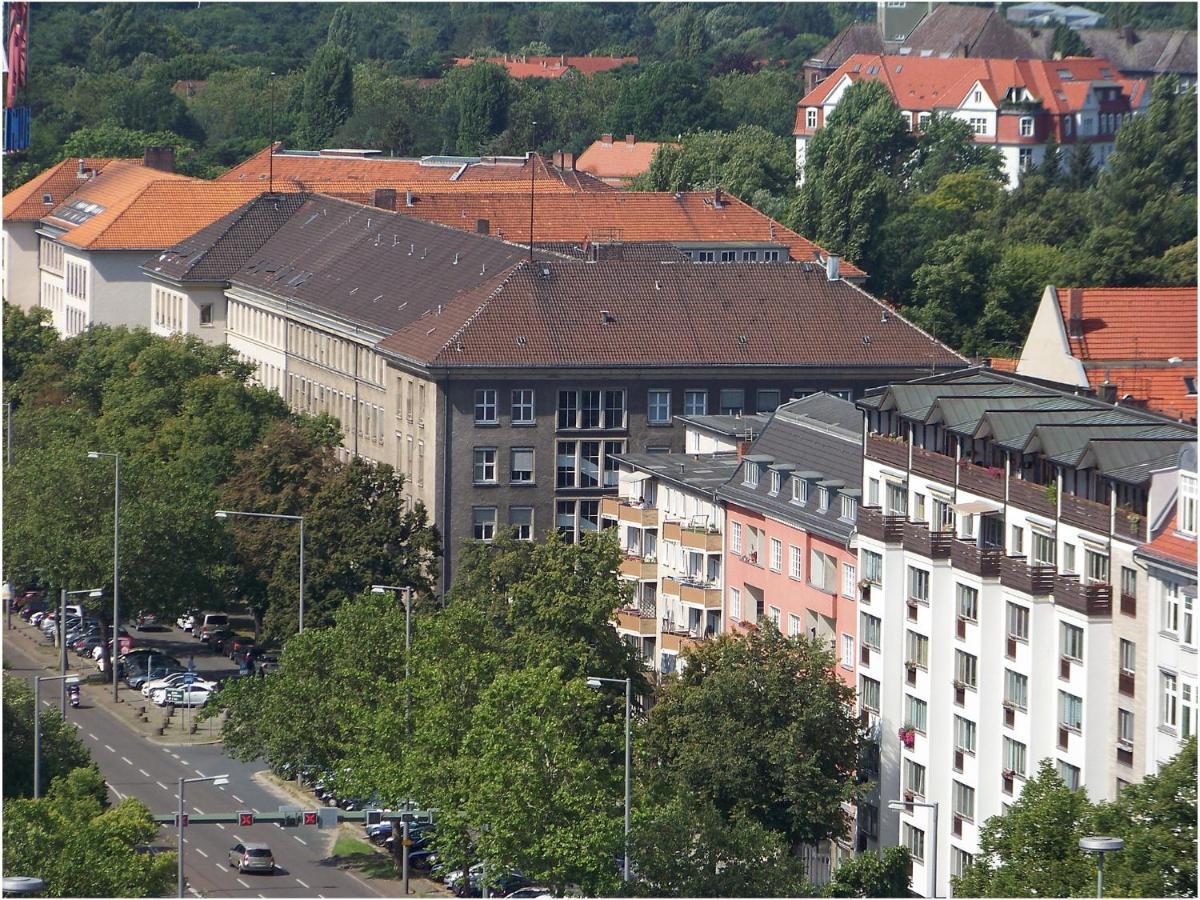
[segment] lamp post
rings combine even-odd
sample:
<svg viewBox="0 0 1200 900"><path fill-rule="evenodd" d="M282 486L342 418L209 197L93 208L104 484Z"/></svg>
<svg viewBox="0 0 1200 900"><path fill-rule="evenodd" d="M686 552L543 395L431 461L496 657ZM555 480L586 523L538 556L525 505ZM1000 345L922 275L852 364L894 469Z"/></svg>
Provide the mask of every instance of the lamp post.
<svg viewBox="0 0 1200 900"><path fill-rule="evenodd" d="M304 625L305 597L305 543L304 539L305 527L305 517L293 515L242 511L217 510L214 514L216 518L224 519L230 516L237 516L286 520L299 522L299 624L298 631L302 634Z"/></svg>
<svg viewBox="0 0 1200 900"><path fill-rule="evenodd" d="M410 673L411 625L412 588L387 585L371 585L371 593L380 594L390 591L404 594L405 616L405 682L406 706L405 710L406 728L408 727L410 711L410 685L409 681Z"/></svg>
<svg viewBox="0 0 1200 900"><path fill-rule="evenodd" d="M34 800L41 797L40 778L40 759L41 755L40 740L41 735L40 720L40 684L44 681L62 681L65 689L65 685L68 680L79 681L79 676L73 673L45 676L34 676L34 739L33 790Z"/></svg>
<svg viewBox="0 0 1200 900"><path fill-rule="evenodd" d="M587 677L588 688L599 689L605 683L625 684L625 781L623 879L627 884L630 880L630 859L631 803L631 720L632 698L632 682L630 678L621 679L598 677Z"/></svg>
<svg viewBox="0 0 1200 900"><path fill-rule="evenodd" d="M57 628L60 657L60 677L66 678L66 647L65 643L66 631L66 610L67 598L71 596L84 595L90 598L97 598L102 596L102 589L96 588L92 589L70 591L63 589L60 593L60 608L58 616ZM66 714L66 685L65 680L61 687L60 703L61 715L65 720Z"/></svg>
<svg viewBox="0 0 1200 900"><path fill-rule="evenodd" d="M87 455L88 459L98 459L104 457L112 457L115 463L114 500L113 584L113 635L110 656L110 666L112 670L113 702L119 702L116 662L119 652L120 604L119 597L119 561L120 539L120 455L116 453L89 451Z"/></svg>
<svg viewBox="0 0 1200 900"><path fill-rule="evenodd" d="M1103 898L1103 879L1105 854L1122 850L1124 846L1123 839L1114 837L1089 835L1080 839L1078 845L1085 853L1094 854L1097 860L1097 898Z"/></svg>
<svg viewBox="0 0 1200 900"><path fill-rule="evenodd" d="M922 807L932 810L932 838L930 844L930 851L932 859L930 868L932 885L928 896L934 899L937 895L937 863L939 807L938 802L914 801L889 801L888 805L890 809L903 811L910 807Z"/></svg>
<svg viewBox="0 0 1200 900"><path fill-rule="evenodd" d="M183 836L185 800L185 785L193 783L211 782L215 785L223 785L229 783L229 775L225 775L205 776L186 778L181 776L178 780L178 805L176 825L178 838L177 859L177 897L183 898L185 881L184 876L184 840Z"/></svg>

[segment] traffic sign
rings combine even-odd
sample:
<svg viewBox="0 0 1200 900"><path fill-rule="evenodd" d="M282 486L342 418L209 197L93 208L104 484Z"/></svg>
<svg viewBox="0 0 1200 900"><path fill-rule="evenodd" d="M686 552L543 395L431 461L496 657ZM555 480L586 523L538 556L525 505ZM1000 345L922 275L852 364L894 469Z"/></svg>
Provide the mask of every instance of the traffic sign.
<svg viewBox="0 0 1200 900"><path fill-rule="evenodd" d="M377 825L381 823L382 819L382 810L372 808L364 811L365 815L365 821L367 825Z"/></svg>
<svg viewBox="0 0 1200 900"><path fill-rule="evenodd" d="M253 812L247 811L239 811L238 816L238 823L240 827L250 827L254 825L254 816Z"/></svg>
<svg viewBox="0 0 1200 900"><path fill-rule="evenodd" d="M189 686L193 684L197 679L197 675L193 672L188 672L183 675L182 679L182 683Z"/></svg>
<svg viewBox="0 0 1200 900"><path fill-rule="evenodd" d="M180 822L180 815L176 813L175 820L176 827L188 827L189 814L185 813L182 816L182 822Z"/></svg>
<svg viewBox="0 0 1200 900"><path fill-rule="evenodd" d="M184 703L184 689L167 688L165 694L165 699L167 703L180 704Z"/></svg>
<svg viewBox="0 0 1200 900"><path fill-rule="evenodd" d="M310 826L314 826L318 825L318 812L314 810L315 811L303 811L303 825Z"/></svg>

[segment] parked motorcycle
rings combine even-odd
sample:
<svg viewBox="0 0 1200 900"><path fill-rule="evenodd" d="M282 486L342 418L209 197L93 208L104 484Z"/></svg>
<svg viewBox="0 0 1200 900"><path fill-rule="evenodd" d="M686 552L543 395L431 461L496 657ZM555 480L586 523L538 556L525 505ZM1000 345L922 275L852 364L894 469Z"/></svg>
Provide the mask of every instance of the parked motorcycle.
<svg viewBox="0 0 1200 900"><path fill-rule="evenodd" d="M78 708L80 705L80 688L78 684L70 684L68 687L68 695L69 703L72 708Z"/></svg>

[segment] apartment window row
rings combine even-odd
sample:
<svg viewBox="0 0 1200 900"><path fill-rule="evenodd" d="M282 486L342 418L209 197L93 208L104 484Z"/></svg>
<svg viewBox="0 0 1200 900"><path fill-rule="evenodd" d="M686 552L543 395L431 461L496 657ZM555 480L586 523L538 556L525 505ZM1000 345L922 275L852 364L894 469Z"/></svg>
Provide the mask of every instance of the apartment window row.
<svg viewBox="0 0 1200 900"><path fill-rule="evenodd" d="M1181 741L1196 734L1197 712L1197 686L1195 682L1172 672L1160 671L1160 699L1159 726L1175 731Z"/></svg>
<svg viewBox="0 0 1200 900"><path fill-rule="evenodd" d="M251 306L240 301L232 300L228 303L227 316L227 330L231 332L281 350L284 349L287 324L282 317Z"/></svg>
<svg viewBox="0 0 1200 900"><path fill-rule="evenodd" d="M324 367L381 387L385 385L386 365L382 357L371 349L311 327L292 322L288 327L288 353Z"/></svg>
<svg viewBox="0 0 1200 900"><path fill-rule="evenodd" d="M419 428L424 428L426 419L426 383L418 379L401 375L396 378L397 393L396 418L405 420L409 423L416 423Z"/></svg>
<svg viewBox="0 0 1200 900"><path fill-rule="evenodd" d="M556 442L556 487L560 489L580 488L615 487L619 484L619 463L616 457L625 452L625 442L621 440L571 440Z"/></svg>
<svg viewBox="0 0 1200 900"><path fill-rule="evenodd" d="M1197 644L1195 624L1195 597L1182 591L1179 584L1174 582L1162 582L1160 631L1189 647L1196 648Z"/></svg>
<svg viewBox="0 0 1200 900"><path fill-rule="evenodd" d="M559 499L555 505L555 526L560 535L569 542L576 542L585 535L599 530L599 515L600 501L585 499Z"/></svg>
<svg viewBox="0 0 1200 900"><path fill-rule="evenodd" d="M370 443L380 446L384 445L385 437L385 411L383 407L361 399L358 402L357 432L359 437Z"/></svg>
<svg viewBox="0 0 1200 900"><path fill-rule="evenodd" d="M473 451L473 482L477 485L496 484L500 482L499 464L500 452L496 447L476 447ZM530 447L515 447L509 449L509 484L535 484L535 449Z"/></svg>
<svg viewBox="0 0 1200 900"><path fill-rule="evenodd" d="M87 267L80 263L69 260L65 264L65 274L64 278L66 295L81 300L87 300Z"/></svg>
<svg viewBox="0 0 1200 900"><path fill-rule="evenodd" d="M414 484L424 486L425 456L425 444L423 440L414 440L412 435L403 436L395 435L397 447L397 457L396 470L406 475L406 483L409 487Z"/></svg>
<svg viewBox="0 0 1200 900"><path fill-rule="evenodd" d="M64 270L64 247L55 241L42 237L39 242L39 257L41 268L52 273L62 275Z"/></svg>
<svg viewBox="0 0 1200 900"><path fill-rule="evenodd" d="M87 316L84 311L70 306L66 306L65 311L65 336L69 338L80 334L87 328Z"/></svg>
<svg viewBox="0 0 1200 900"><path fill-rule="evenodd" d="M556 422L558 430L624 430L627 426L627 413L626 392L622 389L570 389L558 391Z"/></svg>
<svg viewBox="0 0 1200 900"><path fill-rule="evenodd" d="M498 521L498 508L494 506L481 506L472 508L473 539L483 541L493 541L497 535ZM507 509L507 526L512 530L513 536L516 540L530 541L534 540L534 508L526 506L512 506Z"/></svg>
<svg viewBox="0 0 1200 900"><path fill-rule="evenodd" d="M40 285L41 292L40 305L54 313L62 313L64 310L64 290L61 284L48 281L42 281Z"/></svg>
<svg viewBox="0 0 1200 900"><path fill-rule="evenodd" d="M154 325L172 332L182 332L186 331L185 312L186 298L180 293L155 286L152 292L152 320Z"/></svg>

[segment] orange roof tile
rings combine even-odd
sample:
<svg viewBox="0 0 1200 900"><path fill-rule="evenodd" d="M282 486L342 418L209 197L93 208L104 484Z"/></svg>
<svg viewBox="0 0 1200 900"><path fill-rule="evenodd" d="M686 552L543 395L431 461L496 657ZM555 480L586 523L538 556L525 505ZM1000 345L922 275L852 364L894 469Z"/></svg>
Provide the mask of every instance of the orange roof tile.
<svg viewBox="0 0 1200 900"><path fill-rule="evenodd" d="M648 171L654 155L662 144L657 142L643 141L612 140L606 141L602 139L594 142L580 154L576 162L576 168L599 178L629 179L642 174Z"/></svg>
<svg viewBox="0 0 1200 900"><path fill-rule="evenodd" d="M8 222L36 222L60 204L86 183L87 179L80 179L78 175L81 161L84 169L99 172L116 160L109 158L69 158L45 170L3 197L3 217ZM140 166L142 160L130 159L119 161ZM47 193L52 199L47 204L43 199Z"/></svg>
<svg viewBox="0 0 1200 900"><path fill-rule="evenodd" d="M714 208L711 192L664 193L615 191L604 193L545 194L538 197L534 210L534 243L562 242L739 241L773 242L787 245L792 260L813 261L818 246L731 195L724 195L721 209ZM528 193L457 194L415 192L413 206L406 208L398 198L396 211L472 232L481 218L487 220L490 233L514 242L528 242L529 229ZM865 277L864 271L845 261L840 268L845 277Z"/></svg>
<svg viewBox="0 0 1200 900"><path fill-rule="evenodd" d="M622 57L574 56L556 55L558 56L490 57L482 59L469 57L455 58L455 66L466 66L481 61L487 61L504 67L510 76L515 78L538 77L552 79L561 77L572 69L586 76L618 68L628 64L635 64L639 61L637 56Z"/></svg>
<svg viewBox="0 0 1200 900"><path fill-rule="evenodd" d="M1158 534L1148 543L1139 548L1138 553L1169 560L1177 563L1181 563L1195 571L1197 564L1197 539L1182 535L1177 530L1177 514L1173 512L1170 518Z"/></svg>
<svg viewBox="0 0 1200 900"><path fill-rule="evenodd" d="M997 357L990 357L989 367L993 370L1000 372L1011 373L1015 372L1020 359Z"/></svg>

